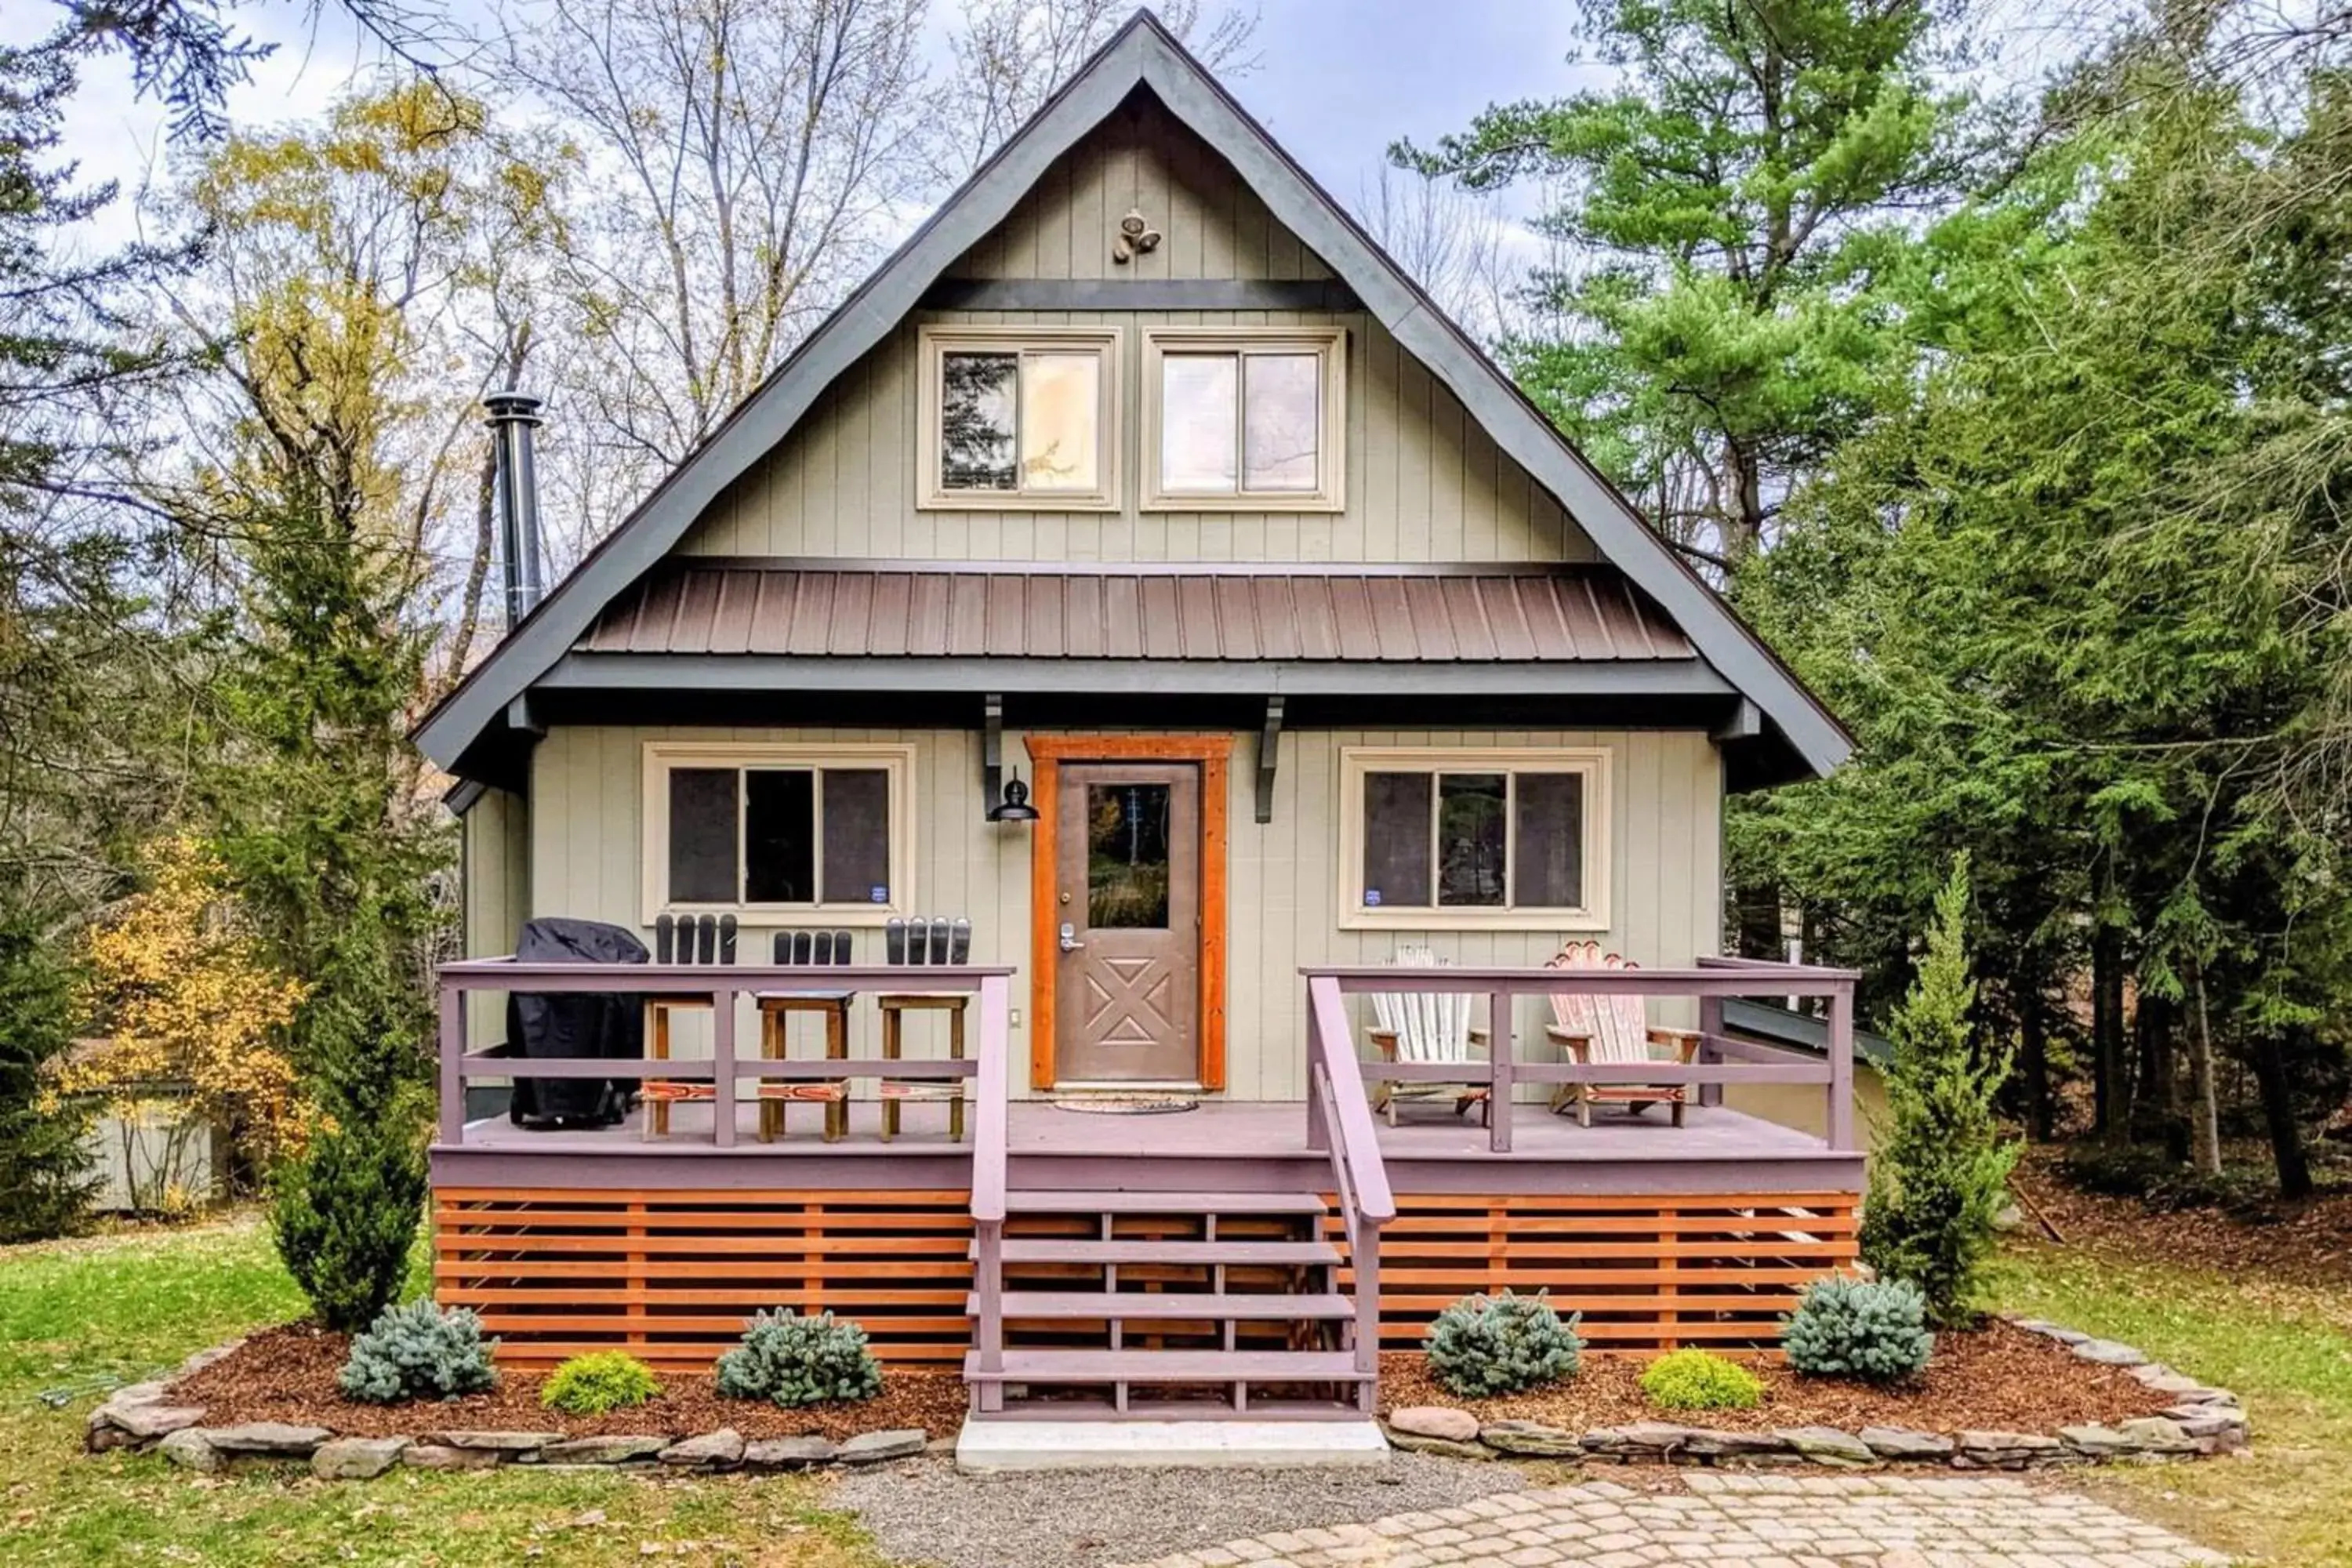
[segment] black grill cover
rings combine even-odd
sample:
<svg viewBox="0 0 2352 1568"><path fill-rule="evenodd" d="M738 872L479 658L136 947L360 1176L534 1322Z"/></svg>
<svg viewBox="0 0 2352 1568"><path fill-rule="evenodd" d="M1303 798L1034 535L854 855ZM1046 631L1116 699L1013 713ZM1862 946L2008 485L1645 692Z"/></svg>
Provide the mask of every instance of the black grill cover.
<svg viewBox="0 0 2352 1568"><path fill-rule="evenodd" d="M635 1060L644 1056L643 1007L639 994L585 993L539 994L511 994L508 1005L507 1036L517 1054L527 1058L607 1058ZM529 1126L608 1126L622 1121L635 1079L517 1079L514 1088L510 1120ZM519 963L646 963L649 952L629 930L614 924L567 918L546 918L526 921L518 936L514 955Z"/></svg>

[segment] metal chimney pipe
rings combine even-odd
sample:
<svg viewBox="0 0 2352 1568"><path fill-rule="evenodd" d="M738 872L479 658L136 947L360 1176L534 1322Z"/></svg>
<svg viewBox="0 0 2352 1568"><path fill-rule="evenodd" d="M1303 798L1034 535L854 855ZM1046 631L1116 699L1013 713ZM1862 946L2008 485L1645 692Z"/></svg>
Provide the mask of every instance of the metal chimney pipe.
<svg viewBox="0 0 2352 1568"><path fill-rule="evenodd" d="M543 583L533 432L541 423L539 397L515 392L501 392L485 398L493 441L500 531L500 551L508 629L518 626L542 597Z"/></svg>

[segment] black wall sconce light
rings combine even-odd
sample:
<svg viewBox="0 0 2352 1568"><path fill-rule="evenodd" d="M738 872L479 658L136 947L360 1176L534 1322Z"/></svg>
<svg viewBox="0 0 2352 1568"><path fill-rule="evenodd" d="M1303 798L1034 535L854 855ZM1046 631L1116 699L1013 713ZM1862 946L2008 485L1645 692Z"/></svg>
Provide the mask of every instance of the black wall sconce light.
<svg viewBox="0 0 2352 1568"><path fill-rule="evenodd" d="M1029 788L1018 776L1017 768L1010 779L1004 779L1002 752L1003 698L990 693L984 700L984 721L982 762L983 817L991 823L1028 823L1037 821L1039 813L1029 803Z"/></svg>

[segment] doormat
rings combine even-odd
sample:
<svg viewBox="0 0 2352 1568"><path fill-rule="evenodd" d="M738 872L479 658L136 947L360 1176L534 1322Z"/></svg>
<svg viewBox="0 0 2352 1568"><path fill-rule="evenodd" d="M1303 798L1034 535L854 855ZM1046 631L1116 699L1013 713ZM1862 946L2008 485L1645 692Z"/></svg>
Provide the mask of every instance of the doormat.
<svg viewBox="0 0 2352 1568"><path fill-rule="evenodd" d="M1132 1094L1094 1094L1057 1099L1053 1102L1057 1109L1084 1113L1112 1115L1151 1115L1178 1113L1195 1110L1200 1102L1197 1098L1184 1095L1136 1093Z"/></svg>

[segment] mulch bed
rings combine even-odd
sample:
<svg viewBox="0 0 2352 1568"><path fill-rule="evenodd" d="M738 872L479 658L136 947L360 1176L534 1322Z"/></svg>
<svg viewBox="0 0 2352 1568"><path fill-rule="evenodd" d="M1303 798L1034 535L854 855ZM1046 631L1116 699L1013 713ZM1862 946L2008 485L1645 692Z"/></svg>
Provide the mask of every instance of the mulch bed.
<svg viewBox="0 0 2352 1568"><path fill-rule="evenodd" d="M1431 1404L1468 1409L1484 1420L1527 1419L1578 1432L1648 1421L1747 1431L1818 1425L1852 1431L1872 1424L1947 1434L1973 1429L2052 1434L2062 1426L2160 1414L2174 1403L2116 1369L2084 1361L2053 1342L1994 1320L1979 1331L1938 1334L1931 1364L1920 1378L1894 1389L1800 1376L1782 1364L1749 1362L1765 1384L1763 1403L1753 1410L1671 1412L1652 1405L1637 1384L1644 1363L1633 1357L1587 1356L1577 1376L1549 1388L1497 1398L1465 1401L1434 1382L1419 1352L1389 1352L1381 1358L1383 1409Z"/></svg>
<svg viewBox="0 0 2352 1568"><path fill-rule="evenodd" d="M657 1372L665 1393L645 1405L597 1417L567 1416L540 1405L542 1373L502 1370L495 1391L437 1402L380 1405L350 1402L341 1394L335 1379L348 1354L348 1337L302 1323L261 1331L226 1358L176 1386L175 1398L205 1407L207 1427L266 1420L324 1427L345 1436L412 1436L440 1430L561 1431L572 1436L646 1434L694 1435L732 1426L749 1439L817 1435L836 1440L866 1432L920 1427L935 1437L954 1434L969 1403L965 1387L953 1372L885 1368L883 1394L871 1401L792 1409L718 1395L711 1374Z"/></svg>

